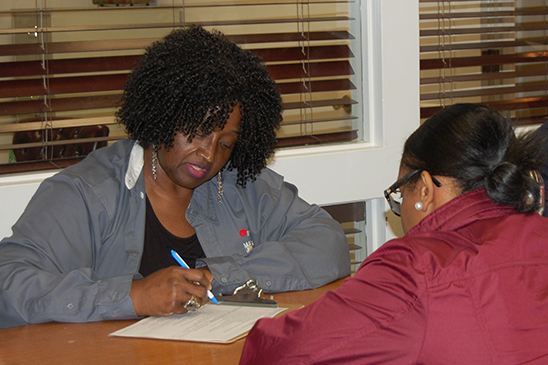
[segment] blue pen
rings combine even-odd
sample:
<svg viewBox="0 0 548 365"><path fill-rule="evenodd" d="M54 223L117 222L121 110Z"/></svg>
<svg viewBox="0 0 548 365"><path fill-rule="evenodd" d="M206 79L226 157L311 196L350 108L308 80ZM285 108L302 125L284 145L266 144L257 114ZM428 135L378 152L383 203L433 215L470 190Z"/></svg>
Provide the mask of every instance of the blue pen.
<svg viewBox="0 0 548 365"><path fill-rule="evenodd" d="M175 250L171 250L171 253L173 257L178 263L178 264L184 268L188 269L190 268L186 263L179 255ZM207 295L211 301L213 301L215 304L219 305L219 302L210 290L207 290Z"/></svg>

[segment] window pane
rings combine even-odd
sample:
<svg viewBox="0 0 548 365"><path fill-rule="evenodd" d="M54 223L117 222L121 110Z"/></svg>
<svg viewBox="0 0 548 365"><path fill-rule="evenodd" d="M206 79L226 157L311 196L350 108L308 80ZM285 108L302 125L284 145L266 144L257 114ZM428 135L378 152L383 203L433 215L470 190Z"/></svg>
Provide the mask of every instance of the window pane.
<svg viewBox="0 0 548 365"><path fill-rule="evenodd" d="M519 125L542 123L548 115L548 58L546 54L548 41L548 5L545 0L517 1L442 1L420 0L421 36L421 117L427 118L444 106L460 102L482 103L500 111L509 112Z"/></svg>
<svg viewBox="0 0 548 365"><path fill-rule="evenodd" d="M60 1L32 1L3 2L0 10L0 173L61 166L73 163L94 149L125 137L124 129L115 122L114 113L119 105L121 92L128 73L149 44L169 33L172 29L194 23L202 25L207 29L218 29L243 47L260 55L283 93L284 121L279 136L279 148L322 143L340 143L360 140L363 135L361 118L359 70L355 70L360 58L359 42L351 30L360 28L359 20L352 17L360 3L351 1L263 1L252 3L217 1L186 0L182 4L166 1L130 6L91 6L90 2L74 2L69 9ZM46 166L27 163L35 160L47 160Z"/></svg>

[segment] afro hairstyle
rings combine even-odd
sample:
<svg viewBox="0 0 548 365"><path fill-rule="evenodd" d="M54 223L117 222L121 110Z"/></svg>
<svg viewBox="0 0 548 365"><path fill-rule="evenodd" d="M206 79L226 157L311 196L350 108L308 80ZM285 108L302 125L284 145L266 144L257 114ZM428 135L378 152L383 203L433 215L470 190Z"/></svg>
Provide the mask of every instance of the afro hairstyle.
<svg viewBox="0 0 548 365"><path fill-rule="evenodd" d="M126 132L144 148L151 146L173 146L174 135L181 132L191 142L197 133L207 135L213 131L222 129L236 104L240 102L242 118L240 134L227 165L228 169L238 170L238 185L245 187L247 181L254 180L257 174L264 168L274 153L276 133L280 126L282 109L280 92L259 57L235 44L219 31L209 31L194 25L187 28L175 30L161 40L154 42L140 59L128 79L124 88L121 107L116 114L117 121L125 126Z"/></svg>

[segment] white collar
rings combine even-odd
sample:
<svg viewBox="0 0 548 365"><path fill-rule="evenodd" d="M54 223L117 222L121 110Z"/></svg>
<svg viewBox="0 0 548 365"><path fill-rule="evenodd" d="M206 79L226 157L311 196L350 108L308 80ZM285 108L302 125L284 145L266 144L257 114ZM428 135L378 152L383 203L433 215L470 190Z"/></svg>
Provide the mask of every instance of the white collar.
<svg viewBox="0 0 548 365"><path fill-rule="evenodd" d="M131 190L135 185L142 170L144 165L144 151L142 147L136 142L135 142L133 146L131 151L130 158L127 171L125 177L125 184L127 188Z"/></svg>

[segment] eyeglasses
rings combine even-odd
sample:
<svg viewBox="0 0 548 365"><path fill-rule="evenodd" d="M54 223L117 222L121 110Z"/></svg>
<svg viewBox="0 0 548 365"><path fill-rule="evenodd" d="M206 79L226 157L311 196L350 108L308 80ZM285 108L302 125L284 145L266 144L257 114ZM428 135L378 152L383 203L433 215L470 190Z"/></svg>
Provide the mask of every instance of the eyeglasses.
<svg viewBox="0 0 548 365"><path fill-rule="evenodd" d="M398 216L401 216L401 203L402 199L401 194L400 187L407 183L412 177L425 170L419 169L411 172L405 175L384 191L384 195L389 205L392 212ZM436 178L432 176L432 181L437 187L441 187L442 185Z"/></svg>

